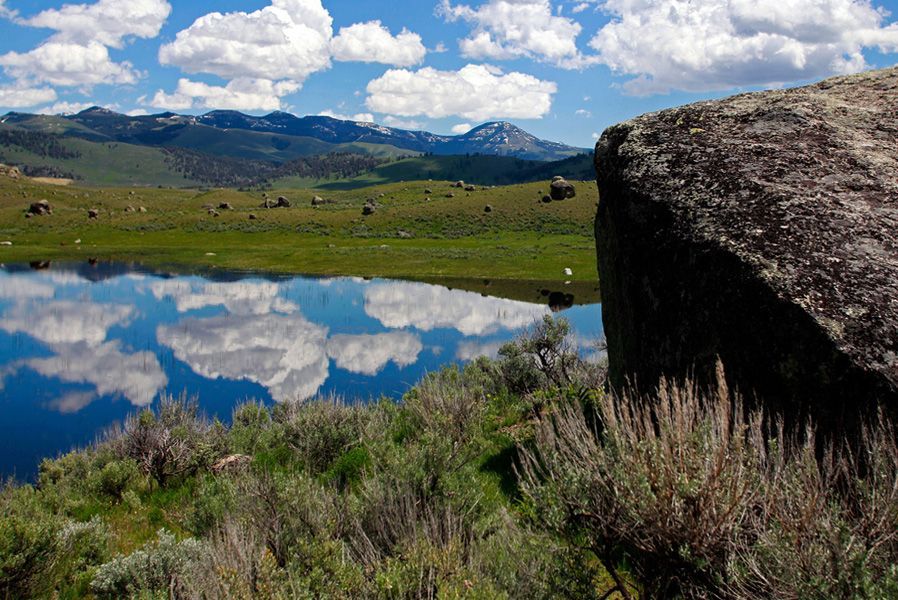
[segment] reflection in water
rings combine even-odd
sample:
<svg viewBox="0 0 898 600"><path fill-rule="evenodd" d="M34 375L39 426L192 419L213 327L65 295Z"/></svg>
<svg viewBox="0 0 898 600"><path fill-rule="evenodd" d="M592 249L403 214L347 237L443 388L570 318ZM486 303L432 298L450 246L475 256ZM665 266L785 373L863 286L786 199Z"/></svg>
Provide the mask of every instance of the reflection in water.
<svg viewBox="0 0 898 600"><path fill-rule="evenodd" d="M8 375L25 366L47 378L54 378L62 382L92 385L96 391L90 396L120 395L136 406L148 406L168 381L154 353L148 352L130 354L122 351L120 341L106 341L110 329L114 326L126 325L132 317L135 308L130 306L67 301L54 301L39 305L32 301L18 301L0 320L0 329L9 333L23 333L46 344L55 354L48 358L36 358L16 361L7 365ZM76 412L91 402L82 394L77 400L62 398L56 404L65 412Z"/></svg>
<svg viewBox="0 0 898 600"><path fill-rule="evenodd" d="M456 358L464 362L470 361L482 356L493 358L498 358L501 347L507 343L506 339L501 341L487 342L483 343L475 341L465 341L459 344L456 353Z"/></svg>
<svg viewBox="0 0 898 600"><path fill-rule="evenodd" d="M0 319L0 328L10 333L23 333L48 344L78 344L97 345L106 340L108 330L115 325L125 324L135 310L130 306L67 301L56 301L45 304L38 304L31 302L19 302Z"/></svg>
<svg viewBox="0 0 898 600"><path fill-rule="evenodd" d="M54 346L55 356L24 361L22 365L28 367L47 378L55 378L63 382L93 385L96 391L95 396L122 396L135 406L146 406L151 404L157 395L167 384L168 380L155 355L151 352L125 353L120 351L120 341L111 341L94 347L84 343Z"/></svg>
<svg viewBox="0 0 898 600"><path fill-rule="evenodd" d="M391 361L401 368L416 363L423 346L419 337L407 332L392 332L375 335L336 335L327 342L327 355L333 359L338 367L354 373L372 376L377 374Z"/></svg>
<svg viewBox="0 0 898 600"><path fill-rule="evenodd" d="M413 327L425 331L441 328L452 328L468 336L482 336L496 332L501 328L510 330L519 329L528 325L548 312L548 307L521 302L482 296L476 293L454 290L420 283L396 282L372 285L365 290L365 310L368 315L379 320L384 325L391 328Z"/></svg>
<svg viewBox="0 0 898 600"><path fill-rule="evenodd" d="M210 379L220 378L253 381L267 388L276 401L303 400L315 395L328 376L328 365L325 343L328 329L309 322L300 315L269 315L238 315L200 319L190 318L173 325L160 325L157 331L159 343L172 349L176 357L187 364L198 374Z"/></svg>
<svg viewBox="0 0 898 600"><path fill-rule="evenodd" d="M152 282L150 288L156 299L170 298L174 300L178 311L183 313L210 306L224 306L231 314L246 315L261 315L273 312L284 313L292 313L298 310L297 306L281 297L283 290L279 284L270 282L244 282L222 283L215 282L201 283L176 279Z"/></svg>
<svg viewBox="0 0 898 600"><path fill-rule="evenodd" d="M33 474L39 459L91 441L98 433L136 408L150 405L166 391L198 397L205 412L226 420L235 404L254 397L269 403L305 400L321 393L355 398L400 397L420 378L450 362L467 362L479 356L496 356L501 346L553 308L569 304L567 297L539 296L540 287L533 283L534 303L508 300L427 284L378 280L286 278L274 280L219 273L215 281L199 277L159 276L124 265L103 263L66 268L55 264L38 272L25 267L0 268L0 476ZM599 309L596 305L572 307L564 313L571 320L581 348L601 334Z"/></svg>

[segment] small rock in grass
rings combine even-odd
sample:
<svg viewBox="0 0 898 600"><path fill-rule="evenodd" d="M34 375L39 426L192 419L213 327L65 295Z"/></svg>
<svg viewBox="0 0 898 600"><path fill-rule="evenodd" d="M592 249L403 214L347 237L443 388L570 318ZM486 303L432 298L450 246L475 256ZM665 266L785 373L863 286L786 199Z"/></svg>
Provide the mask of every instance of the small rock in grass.
<svg viewBox="0 0 898 600"><path fill-rule="evenodd" d="M493 207L490 205L486 205L484 209L485 214L486 213L490 213L493 211Z"/></svg>
<svg viewBox="0 0 898 600"><path fill-rule="evenodd" d="M0 246L11 246L14 244L10 241L2 241L1 243L0 241Z"/></svg>
<svg viewBox="0 0 898 600"><path fill-rule="evenodd" d="M95 220L99 218L99 210L97 209L89 209L88 212L88 218L92 220Z"/></svg>

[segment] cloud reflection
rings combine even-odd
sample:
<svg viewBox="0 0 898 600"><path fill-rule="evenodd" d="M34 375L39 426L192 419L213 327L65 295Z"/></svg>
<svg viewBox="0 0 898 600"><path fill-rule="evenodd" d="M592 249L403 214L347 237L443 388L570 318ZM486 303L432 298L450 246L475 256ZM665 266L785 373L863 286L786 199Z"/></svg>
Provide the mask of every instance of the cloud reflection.
<svg viewBox="0 0 898 600"><path fill-rule="evenodd" d="M510 300L482 296L476 293L417 283L397 282L372 285L365 290L365 310L368 315L378 320L385 326L391 328L402 328L413 327L423 331L429 331L439 328L453 328L467 336L481 336L490 334L502 329L512 330L525 327L549 312L548 307Z"/></svg>
<svg viewBox="0 0 898 600"><path fill-rule="evenodd" d="M252 381L267 388L275 400L281 402L301 400L314 396L328 377L328 361L326 353L327 328L309 322L300 315L238 315L207 318L188 318L174 325L161 325L156 329L159 343L172 349L177 358L191 367L197 374L210 379L220 378Z"/></svg>
<svg viewBox="0 0 898 600"><path fill-rule="evenodd" d="M339 368L358 374L373 376L380 372L392 360L398 367L403 368L416 363L423 346L418 336L405 332L391 332L377 335L334 335L327 343L327 355L333 359Z"/></svg>
<svg viewBox="0 0 898 600"><path fill-rule="evenodd" d="M83 343L89 346L96 346L106 340L108 330L113 326L126 324L135 310L130 306L110 304L96 304L88 302L55 301L44 304L21 302L12 307L0 321L0 329L12 333L23 333L49 345Z"/></svg>
<svg viewBox="0 0 898 600"><path fill-rule="evenodd" d="M229 282L225 283L188 281L173 279L154 281L150 286L151 293L159 300L169 298L173 300L179 312L183 313L212 306L223 306L229 313L239 315L263 315L273 312L287 314L298 311L298 307L293 303L282 298L282 287L278 283L255 281Z"/></svg>

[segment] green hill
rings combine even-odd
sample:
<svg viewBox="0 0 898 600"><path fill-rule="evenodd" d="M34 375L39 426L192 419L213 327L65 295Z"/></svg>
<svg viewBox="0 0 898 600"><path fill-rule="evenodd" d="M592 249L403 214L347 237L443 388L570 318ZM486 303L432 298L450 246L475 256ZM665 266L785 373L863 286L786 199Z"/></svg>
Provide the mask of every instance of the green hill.
<svg viewBox="0 0 898 600"><path fill-rule="evenodd" d="M481 185L506 185L539 181L559 175L572 180L593 180L595 176L592 154L582 154L561 161L547 162L524 160L511 157L477 155L455 156L427 156L407 158L382 164L359 176L349 179L307 179L292 177L279 178L273 184L278 188L304 187L329 190L352 189L405 181L428 180L464 181Z"/></svg>

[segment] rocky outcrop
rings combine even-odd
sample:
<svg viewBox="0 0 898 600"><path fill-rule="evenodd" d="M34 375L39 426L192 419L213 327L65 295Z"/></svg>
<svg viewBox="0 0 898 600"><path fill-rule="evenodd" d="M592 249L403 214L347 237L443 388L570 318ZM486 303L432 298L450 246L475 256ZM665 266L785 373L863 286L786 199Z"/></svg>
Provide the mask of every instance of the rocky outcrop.
<svg viewBox="0 0 898 600"><path fill-rule="evenodd" d="M576 188L562 177L556 176L550 185L550 196L552 200L561 200L570 199L576 197Z"/></svg>
<svg viewBox="0 0 898 600"><path fill-rule="evenodd" d="M682 376L694 370L699 380L708 380L719 355L730 378L743 392L792 417L813 416L826 430L856 429L860 417L881 408L898 414L898 72L896 68L829 80L806 88L742 95L647 115L606 130L597 146L596 165L601 198L596 225L605 326L613 386L622 386L628 378L644 389L656 384L660 375Z"/></svg>

